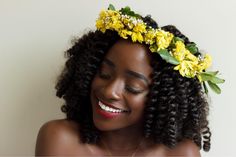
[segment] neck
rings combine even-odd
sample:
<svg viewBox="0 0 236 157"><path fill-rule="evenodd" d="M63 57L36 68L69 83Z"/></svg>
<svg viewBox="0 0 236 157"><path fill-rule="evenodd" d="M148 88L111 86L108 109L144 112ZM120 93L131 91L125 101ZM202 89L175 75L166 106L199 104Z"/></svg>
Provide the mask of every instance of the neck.
<svg viewBox="0 0 236 157"><path fill-rule="evenodd" d="M103 143L105 143L110 151L122 150L125 151L125 150L130 151L135 150L143 139L141 127L140 126L136 126L134 127L122 128L122 129L110 131L103 132L101 135L101 139Z"/></svg>

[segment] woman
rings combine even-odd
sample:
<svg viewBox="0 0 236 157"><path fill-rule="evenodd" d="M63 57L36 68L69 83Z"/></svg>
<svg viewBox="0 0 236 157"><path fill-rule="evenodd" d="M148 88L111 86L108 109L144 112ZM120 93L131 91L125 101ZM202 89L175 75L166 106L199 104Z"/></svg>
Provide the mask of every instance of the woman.
<svg viewBox="0 0 236 157"><path fill-rule="evenodd" d="M39 132L36 147L36 155L56 155L65 156L69 155L88 156L199 156L202 142L204 151L209 151L211 133L208 127L208 105L202 84L206 87L204 82L209 82L216 86L212 78L220 79L216 77L216 73L205 71L210 64L210 56L202 56L194 43L189 41L180 31L173 26L165 26L160 29L150 16L143 17L133 12L127 6L117 12L111 4L108 10L101 12L96 24L98 30L86 34L75 42L73 46L66 52L68 60L56 86L57 96L66 100L61 110L67 115L66 119L50 121L42 126ZM209 75L208 80L203 76Z"/></svg>

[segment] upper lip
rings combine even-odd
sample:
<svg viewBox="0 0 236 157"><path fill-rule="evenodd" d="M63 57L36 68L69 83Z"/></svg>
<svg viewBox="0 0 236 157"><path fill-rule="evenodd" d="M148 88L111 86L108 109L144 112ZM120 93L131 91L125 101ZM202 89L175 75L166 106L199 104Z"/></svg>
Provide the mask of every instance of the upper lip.
<svg viewBox="0 0 236 157"><path fill-rule="evenodd" d="M107 103L100 99L97 100L101 101L104 105L111 107L111 108L125 111L129 111L128 110L116 107L108 103Z"/></svg>

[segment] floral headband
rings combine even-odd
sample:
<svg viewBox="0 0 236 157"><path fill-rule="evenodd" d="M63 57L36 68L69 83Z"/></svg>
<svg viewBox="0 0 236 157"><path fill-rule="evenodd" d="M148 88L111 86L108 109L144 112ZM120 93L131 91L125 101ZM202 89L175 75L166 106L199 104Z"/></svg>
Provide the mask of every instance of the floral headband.
<svg viewBox="0 0 236 157"><path fill-rule="evenodd" d="M200 56L194 56L198 51L196 44L192 42L186 45L185 46L184 40L167 31L165 31L160 28L155 29L149 26L142 20L142 16L131 11L129 7L122 8L120 11L115 10L114 6L110 4L108 10L101 11L99 17L96 22L96 26L98 30L104 33L108 30L116 31L120 37L126 39L130 37L134 43L135 42L144 43L148 45L151 52L156 53L160 55L162 59L171 64L175 65L174 70L178 70L180 74L184 77L191 78L197 77L198 79L203 85L206 94L208 91L206 81L212 90L218 94L222 92L217 84L224 83L224 80L217 77L218 71L205 71L211 64L212 59L210 55L206 54L204 57Z"/></svg>

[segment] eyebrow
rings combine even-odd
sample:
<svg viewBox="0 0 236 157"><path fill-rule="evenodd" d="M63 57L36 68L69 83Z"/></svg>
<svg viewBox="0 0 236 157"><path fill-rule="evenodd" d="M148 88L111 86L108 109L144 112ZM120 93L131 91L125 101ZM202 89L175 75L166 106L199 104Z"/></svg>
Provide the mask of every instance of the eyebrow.
<svg viewBox="0 0 236 157"><path fill-rule="evenodd" d="M139 73L129 70L127 70L126 73L131 76L141 79L147 83L145 84L150 84L147 82L149 82L147 78L143 75Z"/></svg>
<svg viewBox="0 0 236 157"><path fill-rule="evenodd" d="M142 80L146 83L149 84L149 82L147 78L143 75L139 73L129 70L126 70L126 73L131 76L135 77ZM112 67L113 68L115 68L116 67L114 63L108 59L106 57L104 60L104 63Z"/></svg>
<svg viewBox="0 0 236 157"><path fill-rule="evenodd" d="M115 64L111 61L106 58L105 58L103 62L112 67L113 68L115 68Z"/></svg>

